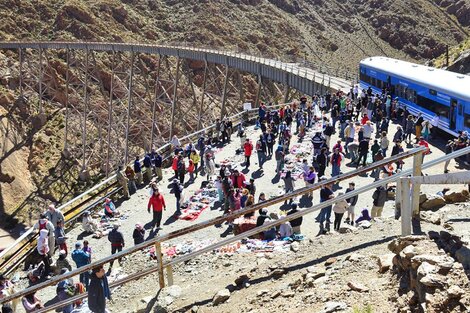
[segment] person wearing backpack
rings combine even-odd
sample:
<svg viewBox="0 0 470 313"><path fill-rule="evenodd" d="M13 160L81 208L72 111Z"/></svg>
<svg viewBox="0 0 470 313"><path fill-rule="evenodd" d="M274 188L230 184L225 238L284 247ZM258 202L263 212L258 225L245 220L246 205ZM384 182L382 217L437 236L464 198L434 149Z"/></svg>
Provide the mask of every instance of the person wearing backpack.
<svg viewBox="0 0 470 313"><path fill-rule="evenodd" d="M34 225L34 229L39 231L40 233L43 229L47 230L48 244L48 255L52 257L54 253L56 240L55 239L55 228L51 221L48 220L46 214L41 212L39 221Z"/></svg>
<svg viewBox="0 0 470 313"><path fill-rule="evenodd" d="M327 148L325 147L324 146L321 150L320 154L318 154L316 158L316 162L318 165L318 177L323 177L325 174L326 167L328 166L328 159Z"/></svg>
<svg viewBox="0 0 470 313"><path fill-rule="evenodd" d="M258 158L259 168L262 169L264 164L266 160L266 143L263 135L260 135L260 137L258 141L256 143L256 149Z"/></svg>
<svg viewBox="0 0 470 313"><path fill-rule="evenodd" d="M383 186L379 186L374 192L372 196L373 200L373 206L371 210L371 216L373 219L376 218L380 218L382 215L383 208L385 203L387 199L387 191Z"/></svg>

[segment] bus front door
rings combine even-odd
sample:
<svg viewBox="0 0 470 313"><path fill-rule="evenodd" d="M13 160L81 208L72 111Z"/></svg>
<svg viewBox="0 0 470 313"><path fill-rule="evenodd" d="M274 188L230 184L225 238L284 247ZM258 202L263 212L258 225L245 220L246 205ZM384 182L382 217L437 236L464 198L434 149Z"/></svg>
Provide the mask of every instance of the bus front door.
<svg viewBox="0 0 470 313"><path fill-rule="evenodd" d="M455 130L456 128L457 112L458 108L457 107L458 103L456 99L451 99L451 102L449 115L449 127L451 130Z"/></svg>

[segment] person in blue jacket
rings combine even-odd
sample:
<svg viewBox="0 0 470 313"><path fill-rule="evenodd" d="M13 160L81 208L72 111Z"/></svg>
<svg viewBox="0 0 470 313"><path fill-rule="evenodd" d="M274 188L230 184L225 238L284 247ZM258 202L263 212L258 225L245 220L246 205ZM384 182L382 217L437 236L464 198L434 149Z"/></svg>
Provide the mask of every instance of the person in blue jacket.
<svg viewBox="0 0 470 313"><path fill-rule="evenodd" d="M78 268L82 267L88 264L90 256L89 254L84 251L83 251L81 242L77 242L75 245L75 249L72 253L71 256L77 267ZM85 287L88 291L89 283L89 272L87 271L82 273L81 272L79 279L80 281Z"/></svg>

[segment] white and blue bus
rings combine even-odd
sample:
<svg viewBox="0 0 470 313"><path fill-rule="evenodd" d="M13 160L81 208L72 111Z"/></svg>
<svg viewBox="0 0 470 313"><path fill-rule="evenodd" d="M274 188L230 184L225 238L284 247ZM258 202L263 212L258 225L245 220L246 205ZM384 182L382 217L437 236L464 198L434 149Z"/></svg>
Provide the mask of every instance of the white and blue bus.
<svg viewBox="0 0 470 313"><path fill-rule="evenodd" d="M425 119L431 120L435 114L439 114L439 128L454 136L458 135L457 131L462 130L470 131L470 76L385 57L371 57L360 61L360 87L366 89L370 86L374 93L381 93L384 88L390 89L393 97L398 98L399 103L406 106L412 115L416 115L420 111Z"/></svg>

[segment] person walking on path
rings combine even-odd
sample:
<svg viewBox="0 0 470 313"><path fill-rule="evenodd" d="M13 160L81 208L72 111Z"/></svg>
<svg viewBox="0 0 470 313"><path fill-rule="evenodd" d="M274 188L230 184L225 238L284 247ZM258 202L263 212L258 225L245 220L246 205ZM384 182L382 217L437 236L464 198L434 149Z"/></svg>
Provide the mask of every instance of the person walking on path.
<svg viewBox="0 0 470 313"><path fill-rule="evenodd" d="M383 186L379 186L374 192L372 196L373 200L373 206L371 210L371 216L373 219L376 218L380 218L382 215L383 208L387 199L387 191Z"/></svg>
<svg viewBox="0 0 470 313"><path fill-rule="evenodd" d="M320 214L319 214L318 218L320 225L320 234L325 234L325 233L330 231L330 223L331 223L330 219L331 215L332 207L331 205L328 206L320 210ZM329 200L334 198L335 197L333 192L331 188L332 188L332 183L327 183L329 184L324 185L322 189L320 191L320 201L321 203Z"/></svg>
<svg viewBox="0 0 470 313"><path fill-rule="evenodd" d="M390 142L389 141L387 137L387 134L384 130L381 134L380 146L382 153L383 157L386 157L386 153L389 147Z"/></svg>
<svg viewBox="0 0 470 313"><path fill-rule="evenodd" d="M68 253L68 249L66 241L67 238L68 240L68 237L66 237L64 229L64 225L63 221L59 220L57 223L57 227L55 229L55 234L56 246L60 247L59 248L59 250L63 250L67 253L66 254Z"/></svg>
<svg viewBox="0 0 470 313"><path fill-rule="evenodd" d="M356 195L351 197L346 199L346 200L349 205L347 211L348 213L345 222L349 224L354 225L355 215L355 207L357 203L358 199L358 195ZM346 194L355 190L355 183L350 181L349 186L346 190Z"/></svg>
<svg viewBox="0 0 470 313"><path fill-rule="evenodd" d="M88 306L91 311L95 313L106 313L106 299L111 300L111 293L109 288L107 279L105 271L102 265L98 267L93 269L90 278L90 283L88 293Z"/></svg>
<svg viewBox="0 0 470 313"><path fill-rule="evenodd" d="M454 150L454 141L449 139L445 147L445 151L446 155L451 154ZM444 171L445 174L449 172L448 167L450 163L451 160L450 159L446 161L445 160Z"/></svg>
<svg viewBox="0 0 470 313"><path fill-rule="evenodd" d="M368 151L369 153L369 142L367 139L363 139L359 144L359 156L356 164L356 168L358 168L360 165L362 159L362 166L364 167L366 166Z"/></svg>
<svg viewBox="0 0 470 313"><path fill-rule="evenodd" d="M113 226L113 230L108 234L108 240L111 244L111 254L115 254L117 252L121 252L123 248L125 245L124 237L122 233L119 229L120 225L116 222ZM114 263L114 260L110 262L110 267L112 267ZM123 258L119 258L119 263L121 266L122 259Z"/></svg>
<svg viewBox="0 0 470 313"><path fill-rule="evenodd" d="M249 168L250 164L250 158L252 154L253 149L253 145L248 138L247 138L243 146L245 159L245 167L248 168Z"/></svg>
<svg viewBox="0 0 470 313"><path fill-rule="evenodd" d="M162 194L160 193L158 188L157 188L152 195L149 200L148 205L148 212L149 214L152 207L153 211L152 228L156 226L158 231L162 228L160 227L162 216L162 210L166 210L166 206L164 198Z"/></svg>
<svg viewBox="0 0 470 313"><path fill-rule="evenodd" d="M266 156L267 148L265 140L263 135L260 135L260 137L258 141L256 143L256 148L258 159L259 168L262 169L264 164L266 160Z"/></svg>
<svg viewBox="0 0 470 313"><path fill-rule="evenodd" d="M141 243L144 242L145 238L145 230L141 223L136 223L133 233L134 244L136 245Z"/></svg>
<svg viewBox="0 0 470 313"><path fill-rule="evenodd" d="M84 251L83 251L81 242L77 242L75 245L75 249L71 254L72 259L75 263L77 268L79 268L85 266L89 263L90 255ZM79 274L79 280L85 287L88 291L89 283L89 272L87 271Z"/></svg>
<svg viewBox="0 0 470 313"><path fill-rule="evenodd" d="M129 191L128 184L129 180L122 172L123 168L121 165L118 168L117 172L116 170L116 178L119 184L122 188L124 198L129 199Z"/></svg>
<svg viewBox="0 0 470 313"><path fill-rule="evenodd" d="M322 177L325 175L325 171L328 165L329 159L328 160L327 148L325 147L324 146L321 150L320 154L316 156L316 162L318 165L318 177Z"/></svg>
<svg viewBox="0 0 470 313"><path fill-rule="evenodd" d="M424 163L424 157L429 154L431 153L431 151L429 147L429 143L423 138L425 137L420 137L418 144L418 145L426 148L426 149L422 154L422 163Z"/></svg>
<svg viewBox="0 0 470 313"><path fill-rule="evenodd" d="M284 154L283 149L281 145L279 145L276 150L275 152L276 168L276 172L279 176L284 164Z"/></svg>
<svg viewBox="0 0 470 313"><path fill-rule="evenodd" d="M286 194L291 192L294 191L294 183L295 185L294 179L291 174L291 171L287 171L285 177L283 178L284 184L284 189ZM289 201L289 205L290 204L293 202L293 198L292 197ZM287 200L286 199L284 203L287 204Z"/></svg>
<svg viewBox="0 0 470 313"><path fill-rule="evenodd" d="M198 166L201 160L201 158L200 156L194 148L191 152L190 156L190 160L192 161L194 165L194 169L195 177L197 177L198 176L199 166Z"/></svg>
<svg viewBox="0 0 470 313"><path fill-rule="evenodd" d="M335 231L339 231L342 219L349 206L346 200L342 200L337 202L336 202L334 206L333 207L333 211L335 215L334 224L334 229ZM345 194L341 192L337 195L340 196Z"/></svg>
<svg viewBox="0 0 470 313"><path fill-rule="evenodd" d="M183 185L176 179L174 179L172 185L172 192L175 196L176 204L176 213L175 211L174 215L177 216L181 215L181 206L183 191Z"/></svg>

